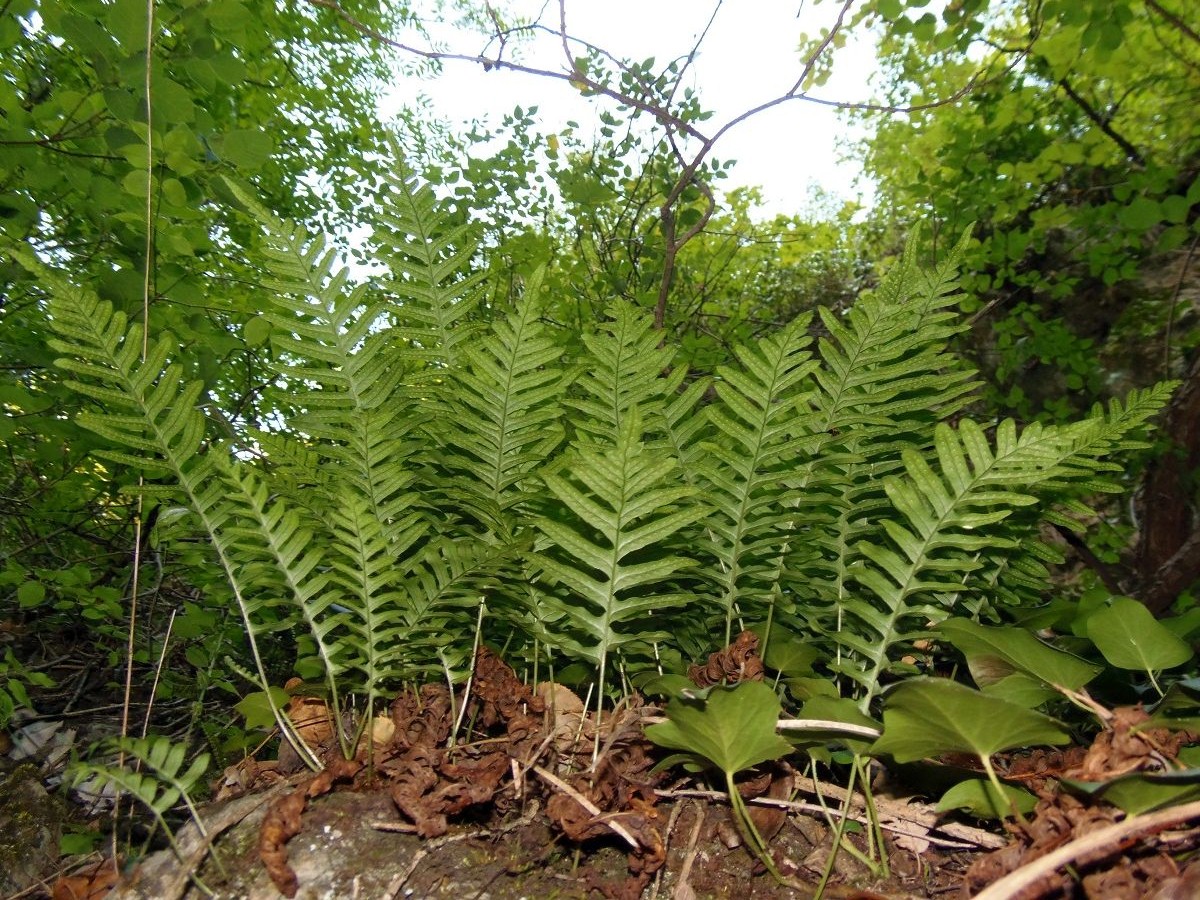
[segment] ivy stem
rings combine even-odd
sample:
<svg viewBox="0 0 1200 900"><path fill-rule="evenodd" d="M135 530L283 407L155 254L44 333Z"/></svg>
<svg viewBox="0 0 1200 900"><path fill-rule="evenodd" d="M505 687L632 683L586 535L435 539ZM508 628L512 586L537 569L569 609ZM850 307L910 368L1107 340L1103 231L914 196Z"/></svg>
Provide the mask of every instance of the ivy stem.
<svg viewBox="0 0 1200 900"><path fill-rule="evenodd" d="M776 867L765 841L755 826L743 799L735 783L733 771L725 770L726 783L735 824L753 854L779 883L784 883L783 877Z"/></svg>

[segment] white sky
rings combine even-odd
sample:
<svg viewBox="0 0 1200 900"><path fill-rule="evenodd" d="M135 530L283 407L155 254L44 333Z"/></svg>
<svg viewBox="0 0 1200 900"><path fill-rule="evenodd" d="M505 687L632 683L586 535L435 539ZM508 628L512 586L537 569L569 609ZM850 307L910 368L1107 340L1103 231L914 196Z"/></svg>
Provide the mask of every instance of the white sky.
<svg viewBox="0 0 1200 900"><path fill-rule="evenodd" d="M714 117L698 126L706 135L750 107L786 92L795 82L803 66L797 50L803 32L814 36L834 22L841 3L800 4L799 0L726 0L707 36L687 84L697 89L702 107L716 111ZM723 136L713 154L718 158L739 161L726 185L757 185L763 188L766 214L801 212L813 183L846 200L859 199L857 164L840 161L836 141L851 134L847 119L829 108L795 99L754 117ZM538 118L545 133L561 130L569 119L578 122L585 134L597 123L600 109L615 111L610 100L583 97L564 81L505 71L484 72L478 65L450 61L436 80L406 79L396 84L384 102L384 110L409 102L423 91L441 116L452 124L478 118L495 124L516 106L539 106ZM567 31L622 58L641 60L653 55L659 67L690 50L713 10L711 0L567 0ZM812 93L821 98L856 101L869 99L868 79L875 69L872 47L860 39L837 52L832 80ZM523 62L544 68L565 69L560 45L547 36L543 45L523 48ZM543 9L543 23L557 25L557 3L552 0L513 0L511 6L534 17ZM445 50L475 54L483 50L484 41L476 35L447 35Z"/></svg>

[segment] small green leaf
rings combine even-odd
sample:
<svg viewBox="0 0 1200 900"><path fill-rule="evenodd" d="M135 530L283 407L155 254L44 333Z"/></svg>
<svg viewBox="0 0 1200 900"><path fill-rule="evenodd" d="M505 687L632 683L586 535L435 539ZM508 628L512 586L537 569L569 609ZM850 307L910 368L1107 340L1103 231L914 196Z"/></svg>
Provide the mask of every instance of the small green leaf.
<svg viewBox="0 0 1200 900"><path fill-rule="evenodd" d="M248 346L261 346L266 343L270 336L271 330L271 323L263 316L256 316L245 324L243 331L244 338Z"/></svg>
<svg viewBox="0 0 1200 900"><path fill-rule="evenodd" d="M18 588L16 594L18 603L22 610L38 606L43 603L46 597L46 588L41 582L33 581L26 581Z"/></svg>
<svg viewBox="0 0 1200 900"><path fill-rule="evenodd" d="M825 720L861 726L873 729L878 733L880 724L863 713L856 702L847 698L823 696L815 696L805 701L798 718L810 720ZM810 729L796 735L805 739L818 740L822 743L830 744L835 743L843 745L856 752L865 752L872 742L869 738L853 738L842 732L817 732Z"/></svg>
<svg viewBox="0 0 1200 900"><path fill-rule="evenodd" d="M665 710L669 721L646 727L646 736L656 744L696 755L708 760L728 775L766 761L777 759L792 752L792 746L775 732L781 709L779 699L772 689L762 682L742 682L735 685L713 687L705 700L672 699Z"/></svg>
<svg viewBox="0 0 1200 900"><path fill-rule="evenodd" d="M244 718L248 729L269 729L274 727L276 723L271 704L265 692L260 691L248 694L235 704L235 708ZM286 707L289 701L289 695L281 688L271 687L271 697L276 707Z"/></svg>
<svg viewBox="0 0 1200 900"><path fill-rule="evenodd" d="M269 158L274 150L274 142L270 135L257 129L239 129L231 131L225 135L222 145L223 156L234 165L241 169L252 171L261 167Z"/></svg>
<svg viewBox="0 0 1200 900"><path fill-rule="evenodd" d="M969 752L984 758L1003 750L1042 744L1062 744L1070 740L1061 724L1046 716L945 679L917 678L897 685L886 695L883 736L871 747L872 753L892 755L898 762L910 762L947 752Z"/></svg>
<svg viewBox="0 0 1200 900"><path fill-rule="evenodd" d="M1152 710L1151 718L1138 729L1150 727L1177 730L1200 731L1200 679L1190 678L1175 682L1167 690L1161 701Z"/></svg>
<svg viewBox="0 0 1200 900"><path fill-rule="evenodd" d="M944 793L936 807L938 813L964 809L976 817L1001 819L1011 817L1013 807L1023 814L1031 812L1037 805L1037 797L1024 789L1006 784L1002 784L1003 796L999 795L994 785L988 779L968 779L957 784Z"/></svg>
<svg viewBox="0 0 1200 900"><path fill-rule="evenodd" d="M1062 696L1059 692L1048 687L1040 680L1018 671L998 681L986 685L982 689L985 694L1002 699L1028 709L1033 709Z"/></svg>
<svg viewBox="0 0 1200 900"><path fill-rule="evenodd" d="M1153 614L1141 603L1129 597L1114 597L1110 605L1092 614L1086 622L1087 635L1111 665L1123 669L1138 671L1155 672L1181 665L1194 656L1191 647L1154 618Z"/></svg>
<svg viewBox="0 0 1200 900"><path fill-rule="evenodd" d="M1150 774L1134 772L1101 782L1091 782L1062 779L1062 783L1075 792L1094 797L1100 797L1131 815L1135 815L1165 806L1178 804L1200 797L1200 767L1185 770Z"/></svg>
<svg viewBox="0 0 1200 900"><path fill-rule="evenodd" d="M763 662L768 668L789 676L803 676L813 674L812 664L822 655L811 641L806 641L799 636L777 625L772 626L768 635L765 626L760 625L751 628L760 637L760 646L764 647ZM769 638L764 643L764 637Z"/></svg>
<svg viewBox="0 0 1200 900"><path fill-rule="evenodd" d="M1118 213L1118 219L1122 225L1131 230L1145 230L1157 225L1163 216L1163 210L1159 203L1146 197L1137 197L1133 202Z"/></svg>

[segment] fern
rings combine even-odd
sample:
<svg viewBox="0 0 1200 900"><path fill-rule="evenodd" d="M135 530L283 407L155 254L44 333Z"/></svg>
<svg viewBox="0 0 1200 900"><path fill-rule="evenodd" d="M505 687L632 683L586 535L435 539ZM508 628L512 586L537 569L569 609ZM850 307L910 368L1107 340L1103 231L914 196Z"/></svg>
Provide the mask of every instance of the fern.
<svg viewBox="0 0 1200 900"><path fill-rule="evenodd" d="M433 432L446 446L450 457L442 462L451 475L449 496L503 541L513 538L517 525L511 510L541 487L533 475L563 440L561 399L569 377L559 364L563 349L541 320L541 270L531 276L524 296L510 315L495 320L489 334L464 350L465 365L453 373L448 402L449 413Z"/></svg>
<svg viewBox="0 0 1200 900"><path fill-rule="evenodd" d="M709 548L717 560L717 607L723 619L725 644L732 639L732 623L740 607L755 617L764 617L777 590L778 560L784 549L791 515L785 486L802 443L807 440L801 425L808 412L805 388L816 367L809 351L808 316L803 316L757 345L735 350L741 368L721 367L717 390L720 403L708 409L720 437L704 445L708 455L699 468L706 499L715 510L706 521Z"/></svg>
<svg viewBox="0 0 1200 900"><path fill-rule="evenodd" d="M396 146L397 175L386 178L379 192L378 228L374 236L381 248L380 258L392 271L387 285L396 301L391 311L396 335L408 341L412 349L430 366L422 380L428 383L440 376L441 370L458 367L462 349L472 341L480 325L471 321L480 304L482 273L468 274L476 248L469 225L452 226L439 207L431 185L421 183L402 161L402 155Z"/></svg>
<svg viewBox="0 0 1200 900"><path fill-rule="evenodd" d="M1017 536L1000 527L1017 509L1035 504L1049 488L1059 493L1065 484L1078 481L1093 491L1107 486L1094 476L1115 466L1100 457L1135 444L1128 436L1164 403L1171 386L1163 385L1132 397L1127 405L1114 404L1107 415L1101 410L1085 421L1061 427L1032 425L1019 434L1012 420L1003 421L996 430L993 449L981 427L965 419L956 430L943 423L934 428L937 470L914 448L902 452L904 475L886 478L883 485L896 516L881 518L884 541L860 541L856 548L861 559L851 567L850 575L873 596L848 599L843 605L854 626L839 630L835 639L854 654L852 662L840 668L861 686L864 711L878 691L894 645L911 637L915 617L921 625L942 620L950 613L944 598L955 598L969 588L968 578L984 566L984 556L994 561L1021 548Z"/></svg>
<svg viewBox="0 0 1200 900"><path fill-rule="evenodd" d="M671 578L695 562L663 549L668 539L704 514L700 506L685 502L694 496L694 489L677 483L675 459L650 451L642 441L641 410L635 405L624 412L616 445L605 449L586 444L574 453L569 476L548 475L545 484L561 505L557 518L541 518L536 525L549 542L538 557L548 582L568 588L570 595L562 599L563 625L552 637L558 647L598 665L598 682L603 686L609 653L629 642L667 639L668 634L648 634L643 622L649 612L683 605L688 596L673 589Z"/></svg>
<svg viewBox="0 0 1200 900"><path fill-rule="evenodd" d="M666 427L665 404L668 385L663 375L671 362L672 350L660 345L660 335L653 329L651 319L629 303L621 301L613 304L608 310L609 320L603 324L600 332L583 336L587 352L583 364L583 373L576 383L578 392L564 402L578 413L570 418L580 440L602 446L615 444L623 433L625 416L638 406L649 439L656 446L662 441Z"/></svg>
<svg viewBox="0 0 1200 900"><path fill-rule="evenodd" d="M348 692L364 699L367 716L392 685L418 676L463 677L478 628L521 652L537 642L593 665L602 696L616 655L636 663L649 650L676 661L731 638L735 620L782 620L823 649L867 711L910 638L955 611L983 614L1041 588L1050 554L1035 538L1043 519L1074 525L1086 493L1115 489L1112 456L1136 448L1138 432L1171 389L1162 385L1072 425L1018 429L1009 421L989 432L968 419L952 426L970 400L975 374L947 350L957 332L954 254L932 270L918 267L915 241L879 286L843 315L820 310L824 333L813 352L809 315L735 354L716 374L716 400L706 403L709 381L691 380L646 314L619 300L571 359L572 336L544 321L540 271L511 309L482 310L469 229L450 224L431 191L402 166L379 193L386 207L378 236L392 276L357 285L323 241L273 217L242 187L231 188L266 233L264 314L272 324L274 380L288 391L265 433L236 424L228 444L214 441L199 410L203 388L187 381L167 334L143 348L140 328L25 254L21 260L43 277L69 383L96 404L81 421L112 443L106 457L145 476L144 493L179 498L193 511L232 587L263 688L270 684L257 647L269 630L294 628L310 637L339 723ZM278 725L297 743L292 724L276 709Z"/></svg>
<svg viewBox="0 0 1200 900"><path fill-rule="evenodd" d="M202 837L209 838L206 826L190 795L192 791L208 770L210 758L208 753L198 754L186 768L188 749L185 744L173 742L164 737L154 736L146 738L119 738L101 745L98 752L132 756L137 762L136 766L102 764L88 761L72 763L68 770L67 779L74 789L85 789L90 794L100 794L110 789L127 794L142 804L154 817L176 854L182 857L166 815L182 801Z"/></svg>
<svg viewBox="0 0 1200 900"><path fill-rule="evenodd" d="M144 345L141 325L126 326L126 318L92 292L67 282L19 247L12 254L38 276L49 293L50 322L59 337L49 342L62 355L56 363L74 376L65 382L79 393L98 402L99 408L80 413L79 422L123 449L100 450L100 455L159 481L138 486L141 494L171 499L181 496L212 540L213 550L229 581L247 632L251 652L261 684L269 683L254 631L257 601L244 590L240 577L242 567L230 532L225 528L237 516L237 507L228 500L220 468L221 447L202 452L206 422L197 407L202 388L199 382L183 383L181 365L169 361L170 348L176 344L167 333L152 344ZM272 707L281 731L300 743L285 714ZM311 766L317 763L301 744L300 754Z"/></svg>

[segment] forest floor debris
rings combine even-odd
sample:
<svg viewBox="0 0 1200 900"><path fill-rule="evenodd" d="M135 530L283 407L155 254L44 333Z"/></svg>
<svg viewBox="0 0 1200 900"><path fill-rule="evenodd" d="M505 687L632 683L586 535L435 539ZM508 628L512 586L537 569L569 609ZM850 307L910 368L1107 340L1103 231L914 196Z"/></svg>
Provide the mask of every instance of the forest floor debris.
<svg viewBox="0 0 1200 900"><path fill-rule="evenodd" d="M605 897L620 898L789 897L811 895L829 859L846 790L778 762L761 766L738 781L741 794L786 883L776 883L742 846L724 795L702 779L654 769L664 754L644 737L644 725L661 713L635 696L597 716L569 688L548 682L529 688L495 653L480 648L469 694L435 684L400 694L363 735L354 759L341 756L328 712L317 698L293 697L290 711L326 766L314 775L285 751L278 760L247 759L225 772L205 813L208 838L189 825L179 832L180 861L166 850L125 871L115 896L164 899L201 895L188 878L193 874L217 897L317 896L406 897ZM1200 803L1129 818L1106 802L1064 789L1062 779L1097 782L1173 757L1195 735L1146 727L1146 713L1134 707L1119 709L1090 746L1007 754L995 760L1003 776L1037 793L1040 801L1028 823L1009 823L1007 833L937 814L928 802L907 795L896 777L878 780L873 810L887 838L888 874L871 868L867 808L860 794L849 799L850 848L838 853L826 896L839 898L1064 897L1167 900L1197 895ZM697 686L764 677L751 639L744 636L688 673ZM41 897L105 897L115 878L114 867L91 859L61 876ZM967 759L945 759L948 764L969 769ZM459 741L450 740L459 722L466 723Z"/></svg>

